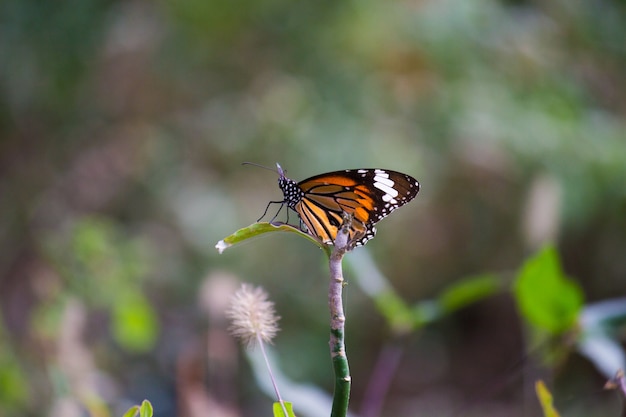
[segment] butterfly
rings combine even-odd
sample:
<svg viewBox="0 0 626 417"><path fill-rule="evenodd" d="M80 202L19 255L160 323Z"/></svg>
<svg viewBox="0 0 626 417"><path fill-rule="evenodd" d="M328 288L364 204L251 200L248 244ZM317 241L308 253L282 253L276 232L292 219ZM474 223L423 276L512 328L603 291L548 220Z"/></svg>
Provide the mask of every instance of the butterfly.
<svg viewBox="0 0 626 417"><path fill-rule="evenodd" d="M349 246L363 246L376 235L375 224L403 205L415 198L421 188L419 182L409 175L386 169L359 169L338 171L317 175L299 182L286 177L282 168L277 162L278 184L284 195L283 201L270 201L262 217L263 218L271 204L281 204L281 210L284 205L296 212L309 233L325 244L333 244L338 232L344 222L344 213L352 216L352 223L349 232Z"/></svg>

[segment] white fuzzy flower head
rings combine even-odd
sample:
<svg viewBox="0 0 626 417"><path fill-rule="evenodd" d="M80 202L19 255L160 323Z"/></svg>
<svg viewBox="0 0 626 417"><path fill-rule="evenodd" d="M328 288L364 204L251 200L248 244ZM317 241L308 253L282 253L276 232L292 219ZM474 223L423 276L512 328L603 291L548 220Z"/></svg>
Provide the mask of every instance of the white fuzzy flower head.
<svg viewBox="0 0 626 417"><path fill-rule="evenodd" d="M241 288L232 296L230 308L226 312L227 317L231 318L231 325L229 329L232 335L240 339L245 344L250 346L259 341L270 343L278 331L278 321L280 317L276 315L273 302L269 301L267 293L260 287L254 287L248 284L242 284Z"/></svg>

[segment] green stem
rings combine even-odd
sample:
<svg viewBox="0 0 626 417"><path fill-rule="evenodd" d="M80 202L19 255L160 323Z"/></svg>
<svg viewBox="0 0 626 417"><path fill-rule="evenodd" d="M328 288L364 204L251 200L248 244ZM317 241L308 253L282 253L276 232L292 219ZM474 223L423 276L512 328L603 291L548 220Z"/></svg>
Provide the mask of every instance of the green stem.
<svg viewBox="0 0 626 417"><path fill-rule="evenodd" d="M331 277L329 287L329 306L331 318L330 345L331 356L335 377L334 391L331 417L345 417L347 413L350 394L351 381L344 339L345 319L342 298L342 291L344 283L342 271L342 260L345 253L349 250L348 239L351 221L347 219L344 223L335 240L334 247L329 263Z"/></svg>

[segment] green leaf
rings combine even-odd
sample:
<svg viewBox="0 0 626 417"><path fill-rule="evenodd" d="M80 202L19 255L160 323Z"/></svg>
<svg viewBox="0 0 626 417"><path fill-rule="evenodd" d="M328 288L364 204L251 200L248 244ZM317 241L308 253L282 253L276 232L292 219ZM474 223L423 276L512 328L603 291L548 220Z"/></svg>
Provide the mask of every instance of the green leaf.
<svg viewBox="0 0 626 417"><path fill-rule="evenodd" d="M552 395L545 385L542 380L538 380L535 384L536 393L539 401L542 407L544 417L560 417L558 411L554 408L553 403L553 399Z"/></svg>
<svg viewBox="0 0 626 417"><path fill-rule="evenodd" d="M132 407L122 416L125 417L135 417L140 410L140 407L136 405Z"/></svg>
<svg viewBox="0 0 626 417"><path fill-rule="evenodd" d="M492 275L486 274L478 276L467 278L455 284L444 291L438 298L439 303L444 310L449 313L453 312L481 300L495 294L499 289L499 284L497 278Z"/></svg>
<svg viewBox="0 0 626 417"><path fill-rule="evenodd" d="M479 275L481 276L472 277L465 279L457 283L443 291L436 300L425 300L415 304L411 310L412 325L414 329L422 327L427 323L431 323L455 311L492 295L497 292L500 287L496 277L492 275Z"/></svg>
<svg viewBox="0 0 626 417"><path fill-rule="evenodd" d="M133 292L124 295L113 308L112 333L119 344L130 351L141 352L145 352L153 347L158 333L158 323L154 311L148 301L142 293L138 292Z"/></svg>
<svg viewBox="0 0 626 417"><path fill-rule="evenodd" d="M412 330L416 325L413 311L396 293L390 290L386 290L379 293L374 297L374 301L378 310L386 319L389 325L396 334L404 334Z"/></svg>
<svg viewBox="0 0 626 417"><path fill-rule="evenodd" d="M286 416L285 415L282 407L280 402L274 402L273 405L273 413L274 417L291 417L295 417L295 415L292 408L292 403L288 402L283 402L283 406L284 405L288 415Z"/></svg>
<svg viewBox="0 0 626 417"><path fill-rule="evenodd" d="M217 243L216 248L220 254L225 250L235 245L242 243L247 240L273 232L288 232L295 233L307 239L325 251L330 257L330 250L328 246L322 243L308 234L303 232L297 228L287 224L275 224L264 222L259 222L238 230Z"/></svg>
<svg viewBox="0 0 626 417"><path fill-rule="evenodd" d="M564 275L561 269L560 261L556 250L549 245L527 261L522 267L516 279L515 286L515 295L519 309L523 317L532 325L553 334L560 334L572 328L578 317L583 304L583 293L579 286Z"/></svg>
<svg viewBox="0 0 626 417"><path fill-rule="evenodd" d="M140 408L140 417L152 417L153 415L153 408L151 403L147 400L143 400L143 401Z"/></svg>
<svg viewBox="0 0 626 417"><path fill-rule="evenodd" d="M444 316L444 312L441 307L441 305L438 301L430 300L424 300L415 304L412 308L412 315L414 327L415 329L419 329L427 324L432 323L440 319Z"/></svg>

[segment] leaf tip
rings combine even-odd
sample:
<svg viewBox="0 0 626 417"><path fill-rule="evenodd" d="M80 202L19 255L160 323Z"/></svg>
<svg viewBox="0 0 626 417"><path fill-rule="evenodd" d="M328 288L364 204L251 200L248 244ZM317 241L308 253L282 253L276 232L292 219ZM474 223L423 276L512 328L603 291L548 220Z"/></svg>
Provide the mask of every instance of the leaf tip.
<svg viewBox="0 0 626 417"><path fill-rule="evenodd" d="M230 245L223 240L220 240L215 246L215 247L218 251L219 254L222 254Z"/></svg>

